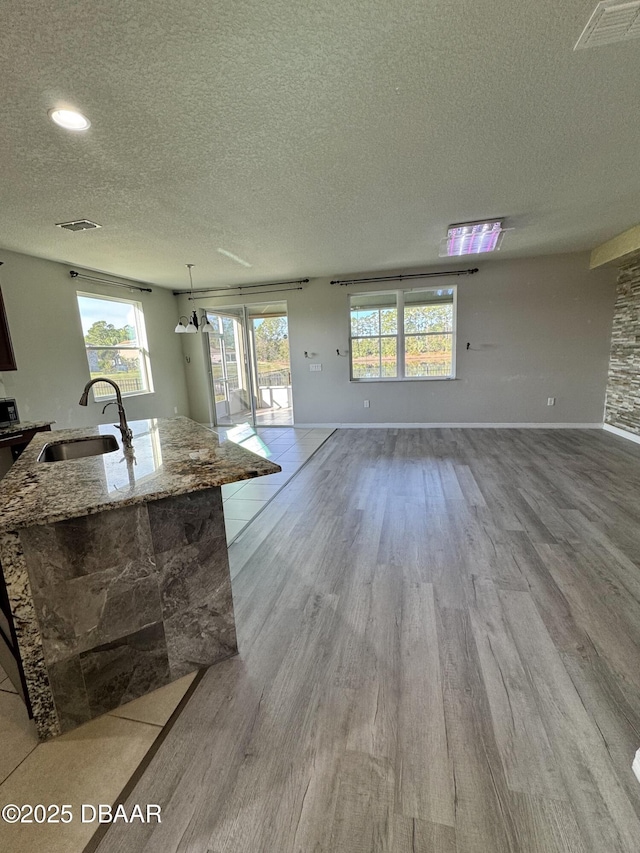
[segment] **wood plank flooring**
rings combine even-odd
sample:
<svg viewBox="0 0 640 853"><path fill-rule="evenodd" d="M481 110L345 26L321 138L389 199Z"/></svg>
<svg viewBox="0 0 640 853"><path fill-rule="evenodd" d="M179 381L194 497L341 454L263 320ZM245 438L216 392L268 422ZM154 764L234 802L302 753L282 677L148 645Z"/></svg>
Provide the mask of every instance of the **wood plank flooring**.
<svg viewBox="0 0 640 853"><path fill-rule="evenodd" d="M640 848L640 786L630 768L640 741L640 447L603 432L551 430L338 430L230 550L241 656L210 668L127 802L161 804L162 825L113 825L98 847L99 853L460 853L636 853Z"/></svg>

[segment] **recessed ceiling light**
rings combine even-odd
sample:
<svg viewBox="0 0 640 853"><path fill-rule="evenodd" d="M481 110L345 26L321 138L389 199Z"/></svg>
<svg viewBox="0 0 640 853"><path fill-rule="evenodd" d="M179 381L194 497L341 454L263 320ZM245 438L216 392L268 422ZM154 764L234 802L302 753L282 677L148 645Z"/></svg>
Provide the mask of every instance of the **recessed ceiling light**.
<svg viewBox="0 0 640 853"><path fill-rule="evenodd" d="M502 227L504 220L491 220L467 223L461 223L449 226L446 237L442 242L440 256L455 256L475 254L490 252L499 249L504 231Z"/></svg>
<svg viewBox="0 0 640 853"><path fill-rule="evenodd" d="M217 252L229 258L239 264L245 267L250 268L252 265L234 254L222 248L217 248Z"/></svg>
<svg viewBox="0 0 640 853"><path fill-rule="evenodd" d="M91 122L83 115L78 111L67 109L50 109L48 114L52 121L65 129L73 131L82 131L87 129L91 126Z"/></svg>

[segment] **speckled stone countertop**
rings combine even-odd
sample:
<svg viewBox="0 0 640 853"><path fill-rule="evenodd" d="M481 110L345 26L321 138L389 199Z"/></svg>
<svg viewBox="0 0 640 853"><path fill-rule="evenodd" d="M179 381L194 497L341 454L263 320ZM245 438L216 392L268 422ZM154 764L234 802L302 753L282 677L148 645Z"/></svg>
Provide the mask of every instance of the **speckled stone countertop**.
<svg viewBox="0 0 640 853"><path fill-rule="evenodd" d="M89 436L114 435L122 447L121 435L117 427L110 425L37 433L25 451L0 483L0 530L14 530L33 525L42 525L131 505L194 492L237 481L280 472L280 466L230 441L223 441L213 432L184 417L132 421L134 460L120 450L93 457L53 462L39 462L38 457L45 444L54 444Z"/></svg>
<svg viewBox="0 0 640 853"><path fill-rule="evenodd" d="M22 422L6 427L0 427L0 436L9 436L13 434L18 434L24 432L49 426L55 423L55 421L38 421L34 422Z"/></svg>

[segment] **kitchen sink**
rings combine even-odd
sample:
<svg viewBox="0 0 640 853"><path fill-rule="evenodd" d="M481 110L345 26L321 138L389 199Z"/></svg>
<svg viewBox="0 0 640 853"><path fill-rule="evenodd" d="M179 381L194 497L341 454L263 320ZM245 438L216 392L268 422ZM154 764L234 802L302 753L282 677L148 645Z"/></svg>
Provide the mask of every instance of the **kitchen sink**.
<svg viewBox="0 0 640 853"><path fill-rule="evenodd" d="M92 437L70 440L57 443L46 444L38 457L39 462L51 462L82 458L109 453L119 449L118 443L113 434L99 437Z"/></svg>

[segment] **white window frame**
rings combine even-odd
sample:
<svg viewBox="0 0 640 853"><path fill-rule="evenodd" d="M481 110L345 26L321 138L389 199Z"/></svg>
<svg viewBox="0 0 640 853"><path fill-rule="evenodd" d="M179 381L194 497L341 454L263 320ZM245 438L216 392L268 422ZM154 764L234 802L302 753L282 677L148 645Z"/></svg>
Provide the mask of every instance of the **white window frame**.
<svg viewBox="0 0 640 853"><path fill-rule="evenodd" d="M391 290L366 291L348 294L349 348L350 381L360 383L379 382L449 381L456 378L457 305L457 285L448 285L442 288L434 287L420 287ZM444 376L405 376L405 342L404 319L404 293L438 290L453 290L452 298L453 315L451 337L451 374ZM388 295L394 294L396 298L397 320L397 330L396 335L384 335L372 336L382 340L382 338L395 337L397 342L396 353L398 375L393 377L353 377L353 339L361 339L360 336L351 336L351 297ZM434 332L432 333L420 333L421 336L432 336L450 333Z"/></svg>
<svg viewBox="0 0 640 853"><path fill-rule="evenodd" d="M137 349L140 353L141 372L143 383L146 387L142 390L130 391L121 390L121 397L129 397L140 396L154 393L150 355L147 338L143 307L141 302L134 300L81 291L77 291L76 296L90 299L123 304L133 306L136 335L138 346L131 349ZM124 348L116 345L92 345L86 344L81 323L81 329L90 381L91 377L91 370L88 353L97 350L111 350L118 351ZM93 394L94 402L101 403L116 399L115 392L107 395L96 396L95 384L91 389ZM77 303L81 322L82 318L79 302ZM111 387L106 384L102 383L101 388Z"/></svg>

